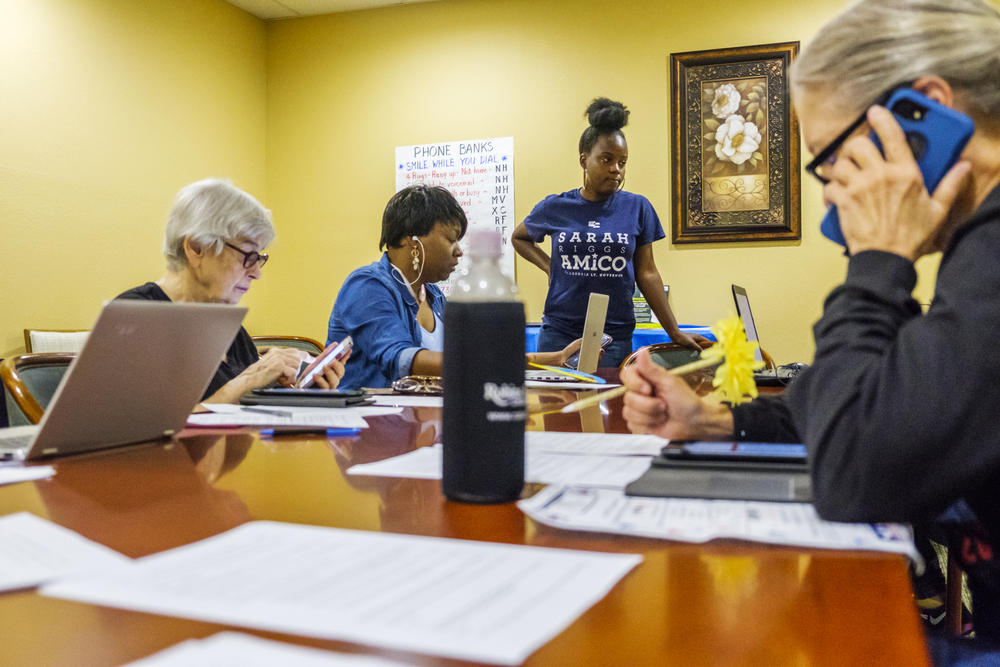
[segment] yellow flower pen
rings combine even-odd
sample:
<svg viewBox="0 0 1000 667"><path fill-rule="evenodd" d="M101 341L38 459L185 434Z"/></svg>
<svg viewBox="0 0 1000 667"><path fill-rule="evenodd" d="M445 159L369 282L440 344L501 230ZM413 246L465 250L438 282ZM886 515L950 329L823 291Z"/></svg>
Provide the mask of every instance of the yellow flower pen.
<svg viewBox="0 0 1000 667"><path fill-rule="evenodd" d="M754 353L759 344L747 340L741 319L735 314L716 323L711 329L718 342L713 346L702 351L700 356L705 360L712 359L721 364L717 369L712 383L716 390L712 395L733 405L739 404L747 394L753 399L759 395L753 377L753 371L763 367L765 362L755 360Z"/></svg>
<svg viewBox="0 0 1000 667"><path fill-rule="evenodd" d="M716 344L702 351L700 360L669 369L672 374L681 375L718 365L712 385L717 389L711 395L734 405L742 402L744 396L757 397L757 390L753 378L753 371L763 366L763 362L755 360L754 354L757 344L747 341L742 322L735 314L718 322L710 328L717 340ZM561 413L571 413L625 394L627 389L622 386L574 402L562 408Z"/></svg>

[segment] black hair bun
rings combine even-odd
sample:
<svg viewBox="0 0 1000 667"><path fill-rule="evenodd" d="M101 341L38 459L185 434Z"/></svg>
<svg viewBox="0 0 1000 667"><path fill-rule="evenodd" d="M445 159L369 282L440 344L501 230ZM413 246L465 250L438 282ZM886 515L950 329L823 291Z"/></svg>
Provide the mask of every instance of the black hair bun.
<svg viewBox="0 0 1000 667"><path fill-rule="evenodd" d="M630 112L622 103L605 97L600 97L593 100L587 108L585 113L591 126L598 130L602 134L619 130L627 124Z"/></svg>

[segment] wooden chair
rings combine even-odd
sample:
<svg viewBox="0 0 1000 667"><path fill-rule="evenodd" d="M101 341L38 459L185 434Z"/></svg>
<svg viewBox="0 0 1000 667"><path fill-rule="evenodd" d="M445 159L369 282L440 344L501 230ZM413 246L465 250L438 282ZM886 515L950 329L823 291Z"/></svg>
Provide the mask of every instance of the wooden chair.
<svg viewBox="0 0 1000 667"><path fill-rule="evenodd" d="M25 349L26 353L79 353L83 346L89 333L89 330L71 329L29 329L24 330Z"/></svg>
<svg viewBox="0 0 1000 667"><path fill-rule="evenodd" d="M252 336L252 340L261 354L266 348L273 347L289 347L306 351L310 354L315 356L319 354L323 351L324 347L320 342L308 337L296 336L271 335L267 336Z"/></svg>
<svg viewBox="0 0 1000 667"><path fill-rule="evenodd" d="M647 350L652 360L659 365L665 368L674 368L699 359L699 352L683 346L677 343L669 342L667 343L657 343L639 348L629 355L621 364L619 371L634 363L637 355L642 350ZM693 372L685 376L685 379L691 387L698 391L708 391L711 387L711 383L714 376L714 367Z"/></svg>
<svg viewBox="0 0 1000 667"><path fill-rule="evenodd" d="M965 576L954 554L959 545L953 543L948 549L946 576L945 611L945 629L948 636L957 637L962 636L963 624L963 582Z"/></svg>
<svg viewBox="0 0 1000 667"><path fill-rule="evenodd" d="M36 424L40 421L62 378L75 355L62 353L38 353L6 358L0 364L0 378L5 389L9 425Z"/></svg>
<svg viewBox="0 0 1000 667"><path fill-rule="evenodd" d="M621 363L620 370L635 362L635 358L641 350L647 350L652 360L659 365L669 369L697 360L699 356L698 352L677 343L669 342L665 343L658 343L642 347L634 351Z"/></svg>

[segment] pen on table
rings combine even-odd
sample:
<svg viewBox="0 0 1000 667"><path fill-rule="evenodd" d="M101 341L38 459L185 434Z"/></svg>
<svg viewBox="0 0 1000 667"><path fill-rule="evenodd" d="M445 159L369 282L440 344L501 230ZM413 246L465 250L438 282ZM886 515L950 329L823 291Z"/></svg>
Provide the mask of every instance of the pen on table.
<svg viewBox="0 0 1000 667"><path fill-rule="evenodd" d="M316 434L330 436L339 436L356 435L360 433L361 428L336 428L314 427L288 427L284 428L275 428L261 429L259 432L261 436L298 435Z"/></svg>
<svg viewBox="0 0 1000 667"><path fill-rule="evenodd" d="M241 406L244 411L282 417L293 417L295 413L285 410L283 410L251 406Z"/></svg>

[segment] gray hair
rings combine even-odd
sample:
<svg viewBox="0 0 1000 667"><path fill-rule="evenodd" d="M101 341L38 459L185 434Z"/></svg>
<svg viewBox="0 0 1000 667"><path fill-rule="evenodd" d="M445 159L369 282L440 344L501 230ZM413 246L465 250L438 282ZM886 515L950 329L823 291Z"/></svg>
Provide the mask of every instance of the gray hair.
<svg viewBox="0 0 1000 667"><path fill-rule="evenodd" d="M262 206L255 198L233 185L231 181L219 179L205 179L188 185L180 190L169 215L164 237L163 249L170 270L179 270L187 264L183 241L188 238L203 247L210 248L217 254L222 251L224 241L240 238L255 242L261 250L271 243L276 235L270 211Z"/></svg>
<svg viewBox="0 0 1000 667"><path fill-rule="evenodd" d="M827 24L791 65L789 75L794 94L803 88L832 90L843 103L843 110L859 111L875 102L878 97L895 86L928 75L936 75L947 81L966 104L971 115L994 121L1000 117L1000 13L985 0L861 0Z"/></svg>

